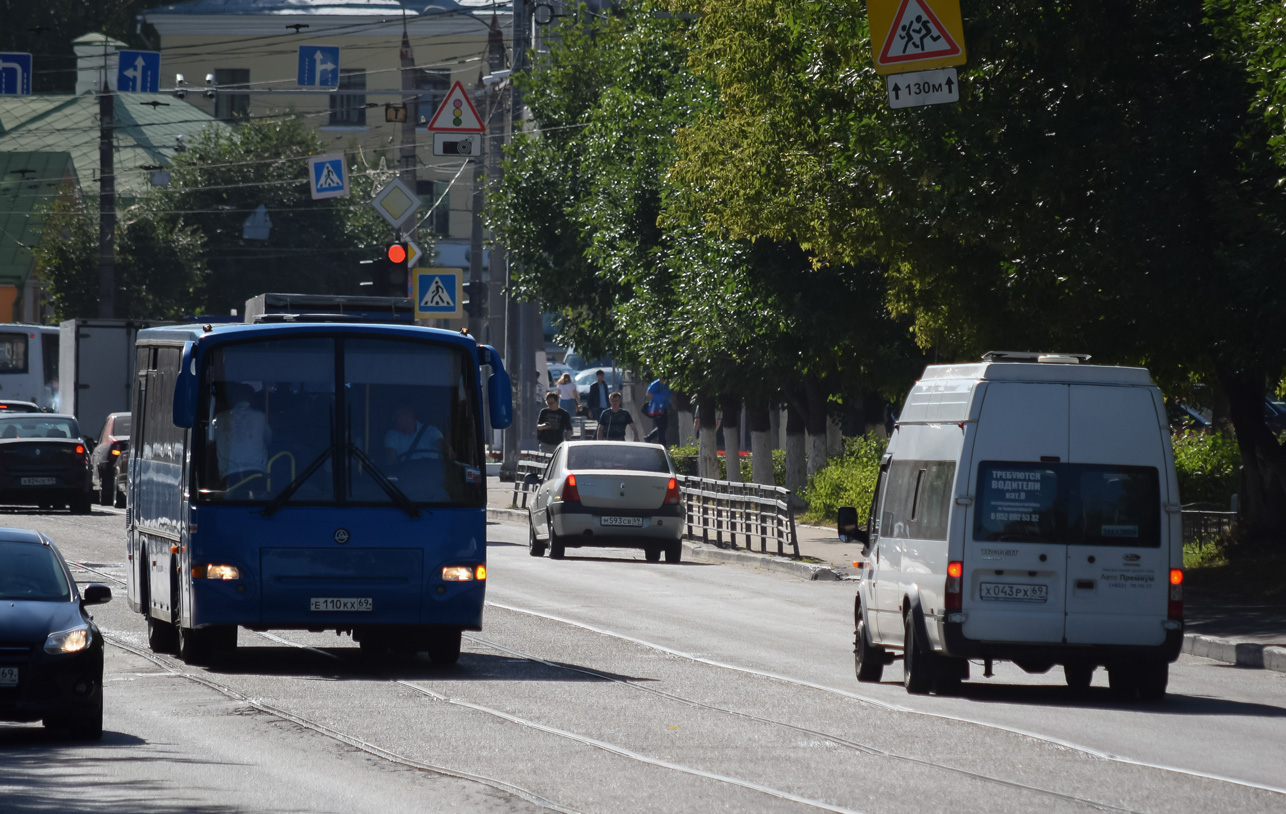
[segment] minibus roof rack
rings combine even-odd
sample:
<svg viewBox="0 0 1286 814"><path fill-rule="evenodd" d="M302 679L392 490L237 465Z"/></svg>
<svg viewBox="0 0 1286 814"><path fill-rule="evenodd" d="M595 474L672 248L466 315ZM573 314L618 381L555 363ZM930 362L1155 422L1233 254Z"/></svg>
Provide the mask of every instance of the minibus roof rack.
<svg viewBox="0 0 1286 814"><path fill-rule="evenodd" d="M1088 354L1066 353L1052 353L1025 351L989 351L983 354L982 361L987 362L1018 362L1056 364L1078 364L1088 362L1092 357Z"/></svg>

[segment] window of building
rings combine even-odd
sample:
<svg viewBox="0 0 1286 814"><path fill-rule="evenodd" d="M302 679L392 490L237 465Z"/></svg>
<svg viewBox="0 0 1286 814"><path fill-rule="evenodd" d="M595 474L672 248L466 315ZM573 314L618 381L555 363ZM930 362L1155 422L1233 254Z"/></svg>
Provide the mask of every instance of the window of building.
<svg viewBox="0 0 1286 814"><path fill-rule="evenodd" d="M443 237L449 237L450 211L450 196L447 192L449 184L445 182L424 180L417 180L417 192L426 213L446 192L446 196L433 212L426 224L436 236Z"/></svg>
<svg viewBox="0 0 1286 814"><path fill-rule="evenodd" d="M215 117L220 120L229 121L248 118L250 107L250 94L240 94L228 91L239 89L248 89L250 80L250 69L216 69L214 73L218 91L215 98Z"/></svg>
<svg viewBox="0 0 1286 814"><path fill-rule="evenodd" d="M428 122L442 102L452 86L451 73L447 70L439 70L417 69L415 73L418 96L418 114L420 122Z"/></svg>
<svg viewBox="0 0 1286 814"><path fill-rule="evenodd" d="M330 105L329 126L366 126L366 74L365 69L357 69L341 69L337 92L329 97Z"/></svg>

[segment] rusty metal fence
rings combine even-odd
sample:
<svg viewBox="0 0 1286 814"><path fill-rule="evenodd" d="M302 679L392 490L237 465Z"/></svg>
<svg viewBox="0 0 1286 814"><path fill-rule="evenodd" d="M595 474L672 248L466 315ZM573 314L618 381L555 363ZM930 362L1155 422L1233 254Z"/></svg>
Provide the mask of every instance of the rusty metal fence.
<svg viewBox="0 0 1286 814"><path fill-rule="evenodd" d="M1209 509L1197 504L1190 504L1181 510L1182 526L1182 538L1184 544L1206 545L1228 536L1236 523L1237 512Z"/></svg>

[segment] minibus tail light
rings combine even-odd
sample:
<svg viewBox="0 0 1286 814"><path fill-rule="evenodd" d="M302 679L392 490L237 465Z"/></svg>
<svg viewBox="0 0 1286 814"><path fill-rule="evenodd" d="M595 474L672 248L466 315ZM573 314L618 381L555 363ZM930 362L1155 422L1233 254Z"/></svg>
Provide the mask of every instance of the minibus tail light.
<svg viewBox="0 0 1286 814"><path fill-rule="evenodd" d="M947 575L945 585L945 600L944 605L946 611L958 611L962 609L963 563L959 561L950 561L947 567Z"/></svg>
<svg viewBox="0 0 1286 814"><path fill-rule="evenodd" d="M575 501L579 503L580 499L578 490L576 477L574 473L569 473L565 481L561 495L562 501L567 502Z"/></svg>
<svg viewBox="0 0 1286 814"><path fill-rule="evenodd" d="M1169 590L1167 614L1168 619L1181 621L1183 617L1183 571L1179 569L1171 569L1169 573Z"/></svg>

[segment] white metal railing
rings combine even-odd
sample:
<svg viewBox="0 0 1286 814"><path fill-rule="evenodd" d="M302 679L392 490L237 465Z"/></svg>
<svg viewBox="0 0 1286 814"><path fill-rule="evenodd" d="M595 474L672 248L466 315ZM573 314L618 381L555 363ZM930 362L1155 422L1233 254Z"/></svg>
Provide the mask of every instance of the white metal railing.
<svg viewBox="0 0 1286 814"><path fill-rule="evenodd" d="M722 547L737 548L739 536L744 538L744 548L754 550L753 539L758 538L760 551L768 554L770 542L774 543L777 556L788 556L785 547L790 545L794 558L800 557L791 490L779 486L725 481L687 476L678 477L684 499L686 515L686 536Z"/></svg>

